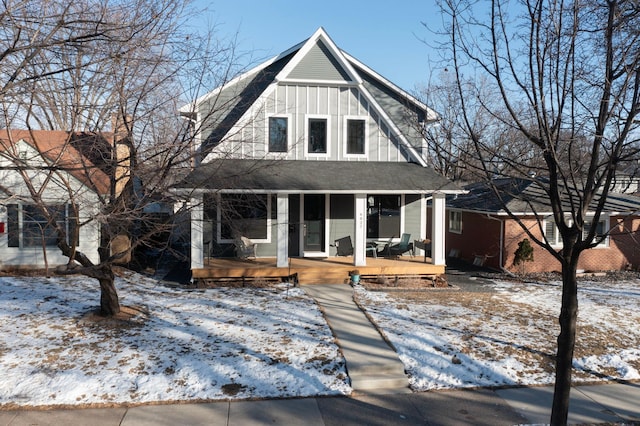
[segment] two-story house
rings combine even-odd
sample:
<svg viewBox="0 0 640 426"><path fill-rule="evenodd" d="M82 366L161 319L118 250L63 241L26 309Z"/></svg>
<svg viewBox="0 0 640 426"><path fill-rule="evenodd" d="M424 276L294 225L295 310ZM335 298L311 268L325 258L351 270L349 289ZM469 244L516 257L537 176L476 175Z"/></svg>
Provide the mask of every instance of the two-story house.
<svg viewBox="0 0 640 426"><path fill-rule="evenodd" d="M438 120L437 114L421 102L336 46L321 27L310 38L238 77L182 109L181 113L193 123L200 157L194 171L175 190L191 202L191 270L203 267L206 258L232 256L234 237L240 233L258 245L257 257L274 257L278 267L288 267L290 258L329 258L336 255L334 241L349 235L353 242L353 266L364 266L372 244L399 240L402 234L410 234L413 241L427 236L427 200L432 201L431 262L444 272L445 258L444 235L445 213L445 195L463 191L428 167L423 155L426 145L420 130Z"/></svg>

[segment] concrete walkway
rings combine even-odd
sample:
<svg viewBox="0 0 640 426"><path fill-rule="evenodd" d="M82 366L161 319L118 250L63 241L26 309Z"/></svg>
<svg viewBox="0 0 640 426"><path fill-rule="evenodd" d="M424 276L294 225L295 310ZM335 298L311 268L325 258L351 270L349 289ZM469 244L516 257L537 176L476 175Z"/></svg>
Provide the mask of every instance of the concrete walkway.
<svg viewBox="0 0 640 426"><path fill-rule="evenodd" d="M396 353L386 342L378 331L354 302L352 287L344 284L334 285L312 285L304 287L306 293L314 298L320 306L334 334L346 360L347 371L351 381L351 385L355 392L384 394L399 393L410 393L408 380L403 366Z"/></svg>

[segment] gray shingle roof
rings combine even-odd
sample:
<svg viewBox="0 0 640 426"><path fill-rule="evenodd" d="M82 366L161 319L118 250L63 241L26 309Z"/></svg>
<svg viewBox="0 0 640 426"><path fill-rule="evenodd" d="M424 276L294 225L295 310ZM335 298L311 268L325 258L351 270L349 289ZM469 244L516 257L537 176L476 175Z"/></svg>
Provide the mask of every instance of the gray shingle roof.
<svg viewBox="0 0 640 426"><path fill-rule="evenodd" d="M506 178L497 179L492 182L497 188L506 207L514 214L532 214L534 210L538 214L550 214L552 210L549 200L541 185L530 179L519 179ZM470 192L447 200L447 207L457 209L496 214L506 214L506 210L495 193L487 182L468 185L464 188ZM604 212L611 213L616 212L623 213L640 212L640 198L635 196L617 193L609 193L604 208ZM570 211L568 191L564 190L566 196L563 201L564 211ZM538 182L546 186L545 180L541 178ZM598 202L597 196L592 205Z"/></svg>
<svg viewBox="0 0 640 426"><path fill-rule="evenodd" d="M295 56L304 44L304 42L282 53L284 55L254 74L248 73L236 82L221 88L218 95L205 102L209 105L207 109L214 112L207 120L203 128L204 140L202 149L205 154L213 147L219 143L227 133L270 85L275 82L276 76ZM346 59L363 81L363 85L369 92L373 98L413 146L421 147L422 136L417 128L418 123L427 120L429 111L427 107L414 100L408 95L382 78L374 75L365 70L354 60L347 56Z"/></svg>
<svg viewBox="0 0 640 426"><path fill-rule="evenodd" d="M397 162L357 162L323 161L267 160L223 159L201 165L175 187L179 188L217 190L227 190L261 192L351 192L380 193L384 192L413 193L430 193L436 191L451 193L462 192L460 188L431 169L413 163Z"/></svg>

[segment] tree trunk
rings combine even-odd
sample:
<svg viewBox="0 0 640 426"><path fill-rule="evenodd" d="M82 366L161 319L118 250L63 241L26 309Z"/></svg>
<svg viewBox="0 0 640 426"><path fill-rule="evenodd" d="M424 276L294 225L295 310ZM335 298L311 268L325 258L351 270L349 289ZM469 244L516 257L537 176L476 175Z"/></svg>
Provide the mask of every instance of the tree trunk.
<svg viewBox="0 0 640 426"><path fill-rule="evenodd" d="M578 306L576 269L577 271L577 256L573 256L562 264L562 301L561 312L559 317L560 331L557 341L557 347L555 385L552 410L550 424L554 426L567 424L569 409L573 357L575 345L577 316Z"/></svg>
<svg viewBox="0 0 640 426"><path fill-rule="evenodd" d="M99 281L101 290L100 305L100 315L105 316L113 316L120 312L120 306L114 280L114 274L110 267L105 266L100 269L99 275L97 278Z"/></svg>

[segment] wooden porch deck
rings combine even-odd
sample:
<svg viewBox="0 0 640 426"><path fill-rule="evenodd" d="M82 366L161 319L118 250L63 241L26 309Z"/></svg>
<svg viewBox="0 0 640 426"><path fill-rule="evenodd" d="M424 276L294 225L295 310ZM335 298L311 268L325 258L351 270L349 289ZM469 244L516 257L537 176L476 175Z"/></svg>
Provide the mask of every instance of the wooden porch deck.
<svg viewBox="0 0 640 426"><path fill-rule="evenodd" d="M434 265L424 262L431 260L422 256L404 256L398 259L376 258L366 258L366 266L353 267L353 257L312 258L290 258L289 267L282 268L276 267L276 258L261 258L246 260L227 258L213 258L205 259L205 266L200 269L193 269L192 274L194 281L217 281L250 279L277 279L297 275L298 283L303 284L341 283L349 281L349 271L358 269L361 276L385 276L391 278L407 276L432 277L446 273L444 265Z"/></svg>

